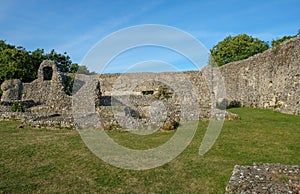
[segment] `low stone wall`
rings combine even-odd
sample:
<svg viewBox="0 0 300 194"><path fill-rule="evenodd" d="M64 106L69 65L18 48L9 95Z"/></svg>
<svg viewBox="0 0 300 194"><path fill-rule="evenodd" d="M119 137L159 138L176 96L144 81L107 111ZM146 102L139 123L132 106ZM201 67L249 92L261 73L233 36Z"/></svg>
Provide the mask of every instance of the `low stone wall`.
<svg viewBox="0 0 300 194"><path fill-rule="evenodd" d="M67 128L75 128L74 121L72 115L49 114L34 114L27 112L0 112L0 121L3 120L17 120L21 121L19 128L22 128L28 125L32 127L39 128L43 127L60 128L62 127Z"/></svg>
<svg viewBox="0 0 300 194"><path fill-rule="evenodd" d="M291 165L274 164L262 163L255 164L252 166L243 166L235 165L232 175L226 188L226 194L247 193L283 193L287 194L290 193L296 194L300 193L300 166L298 165L291 166Z"/></svg>
<svg viewBox="0 0 300 194"><path fill-rule="evenodd" d="M5 80L1 85L1 89L3 92L3 93L1 97L1 101L4 102L8 102L17 100L21 100L22 90L22 83L19 79L15 79L13 80Z"/></svg>

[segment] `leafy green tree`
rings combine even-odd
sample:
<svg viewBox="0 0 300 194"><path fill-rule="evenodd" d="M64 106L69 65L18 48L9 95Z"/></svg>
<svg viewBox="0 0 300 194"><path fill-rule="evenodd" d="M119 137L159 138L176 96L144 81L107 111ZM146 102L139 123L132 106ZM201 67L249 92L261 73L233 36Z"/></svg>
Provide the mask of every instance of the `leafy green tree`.
<svg viewBox="0 0 300 194"><path fill-rule="evenodd" d="M1 40L0 40L0 51L6 49L12 49L16 47L13 46L5 43L5 41Z"/></svg>
<svg viewBox="0 0 300 194"><path fill-rule="evenodd" d="M20 47L16 48L12 48L8 47L6 48L1 50L0 55L0 82L1 84L4 80L13 79L19 79L25 82L27 81L31 81L32 80L32 76L36 75L34 66L30 63L30 56L28 52L24 49Z"/></svg>
<svg viewBox="0 0 300 194"><path fill-rule="evenodd" d="M230 62L241 60L262 52L268 49L269 45L265 42L257 38L253 38L253 37L245 34L241 34L233 37L231 36L227 36L224 40L220 42L216 45L210 50L211 56L217 66L221 66Z"/></svg>
<svg viewBox="0 0 300 194"><path fill-rule="evenodd" d="M79 65L75 63L73 63L72 65L71 63L70 72L71 73L76 73L78 71Z"/></svg>
<svg viewBox="0 0 300 194"><path fill-rule="evenodd" d="M72 63L67 53L61 54L57 53L54 49L49 53L45 53L43 49L38 49L32 52L30 51L26 51L23 47L19 46L17 47L13 45L7 44L2 40L0 40L0 85L4 80L13 79L19 79L25 82L29 82L37 78L37 71L42 61L46 59L53 60L57 64L59 71L67 73L71 71Z"/></svg>
<svg viewBox="0 0 300 194"><path fill-rule="evenodd" d="M51 52L45 55L45 59L51 60L55 62L56 62L58 69L62 72L66 72L64 73L70 72L70 70L72 62L66 52L63 53L65 54L61 54L57 53L53 48L51 51Z"/></svg>

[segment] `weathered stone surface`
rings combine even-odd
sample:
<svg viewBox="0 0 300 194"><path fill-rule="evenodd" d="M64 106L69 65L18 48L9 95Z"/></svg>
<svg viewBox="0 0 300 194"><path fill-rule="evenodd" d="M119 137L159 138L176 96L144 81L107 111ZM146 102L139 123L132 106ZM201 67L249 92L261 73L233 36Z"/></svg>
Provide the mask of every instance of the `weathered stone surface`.
<svg viewBox="0 0 300 194"><path fill-rule="evenodd" d="M87 127L99 128L100 124L99 120L99 116L96 113L96 108L99 104L99 99L101 95L100 90L100 85L98 79L98 77L79 74L77 74L75 79L73 88L72 107L72 114L74 118L75 125L81 128L89 126Z"/></svg>
<svg viewBox="0 0 300 194"><path fill-rule="evenodd" d="M264 52L241 61L230 63L221 67L220 70L224 78L226 88L226 92L229 103L235 104L238 103L242 106L272 109L272 110L290 114L300 115L300 34L298 36Z"/></svg>
<svg viewBox="0 0 300 194"><path fill-rule="evenodd" d="M38 78L30 83L22 83L18 80L9 80L2 84L3 95L1 99L0 111L10 111L9 102L16 101L33 101L35 105L24 110L37 114L68 114L80 112L94 115L89 120L95 119L95 113L99 115L101 125L108 126L121 126L155 125L161 126L161 123L174 123L186 120L209 119L221 119L225 116L227 120L239 119L237 115L222 111L227 107L243 106L270 109L290 114L300 115L300 35L262 53L241 61L230 63L219 68L212 68L208 66L199 71L157 73L104 74L91 76L78 75L74 84L73 107L72 111L72 97L65 94L64 81L64 75L58 71L55 63L47 60L42 63L38 71ZM44 73L47 69L52 71L52 77L45 77Z"/></svg>
<svg viewBox="0 0 300 194"><path fill-rule="evenodd" d="M57 113L70 114L71 112L71 97L66 94L64 89L63 78L63 74L59 72L56 65L53 61L47 60L43 61L38 70L38 78L32 82L23 84L22 96L22 100L32 100L42 105L41 107L37 107L33 108L32 112L36 113L51 114ZM44 77L44 72L45 68L52 68L52 76L51 80L46 80Z"/></svg>
<svg viewBox="0 0 300 194"><path fill-rule="evenodd" d="M21 100L22 82L18 79L14 79L12 80L8 80L4 81L1 85L1 89L3 92L1 99L1 101L6 102L4 101L9 102L19 100Z"/></svg>
<svg viewBox="0 0 300 194"><path fill-rule="evenodd" d="M164 100L162 106L164 105L169 119L175 120L179 121L179 117L184 120L203 119L223 119L232 120L239 119L238 115L235 115L225 111L216 111L219 109L223 110L227 107L239 107L243 106L261 108L265 108L286 113L300 115L300 35L274 48L270 49L265 52L241 61L230 63L220 68L212 68L208 66L199 71L180 72L172 73L141 73L119 74L108 74L100 75L99 79L103 96L101 95L100 106L129 106L132 110L136 110L142 115L149 117L147 110L151 110L151 105L155 100L162 101L158 98L154 98L158 96L160 87L169 87L170 94L171 98ZM118 123L114 117L114 113L107 108L101 108L101 115L110 115L109 117L101 116L103 123ZM193 107L198 103L199 107L199 115L195 117ZM184 114L181 109L182 101L186 110L189 114ZM104 121L110 117L111 121ZM187 87L189 83L193 87ZM140 119L141 123L145 120Z"/></svg>
<svg viewBox="0 0 300 194"><path fill-rule="evenodd" d="M66 94L65 92L63 80L63 74L59 72L56 65L53 61L45 60L41 64L38 70L38 78L30 83L23 83L19 80L6 80L1 86L2 91L3 89L3 94L1 98L1 102L8 102L17 101L28 102L33 101L36 106L25 111L31 111L32 113L49 114L53 114L57 113L64 114L71 114L71 97ZM44 72L46 68L50 69L52 73L52 78L51 76L49 80L44 78ZM9 111L9 108L4 105L0 107L0 111Z"/></svg>
<svg viewBox="0 0 300 194"><path fill-rule="evenodd" d="M206 94L201 88L207 88L206 80L201 76L201 72L194 73L186 72L170 72L166 73L139 73L117 74L110 74L100 75L101 92L103 95L100 99L100 106L98 109L102 124L109 125L120 125L127 129L132 129L145 128L156 129L164 127L171 124L173 128L181 121L190 120L198 120L200 115L204 118L207 113L207 109L210 104L206 104L210 99L209 90L205 90ZM196 85L192 82L197 82L200 84ZM201 108L200 102L204 103ZM200 113L202 109L206 110ZM202 98L198 98L199 94Z"/></svg>
<svg viewBox="0 0 300 194"><path fill-rule="evenodd" d="M255 193L264 193L269 194L273 193L280 194L286 194L290 193L292 194L296 194L300 193L300 165L284 165L278 164L258 163L257 165L255 162L253 166L243 166L235 165L232 175L226 188L226 194L233 194L242 193L246 194Z"/></svg>
<svg viewBox="0 0 300 194"><path fill-rule="evenodd" d="M0 121L3 120L20 120L21 122L20 128L22 128L26 125L28 125L32 127L38 128L48 126L46 127L58 128L62 127L69 128L75 128L74 123L73 117L70 115L50 114L35 114L27 112L0 112Z"/></svg>

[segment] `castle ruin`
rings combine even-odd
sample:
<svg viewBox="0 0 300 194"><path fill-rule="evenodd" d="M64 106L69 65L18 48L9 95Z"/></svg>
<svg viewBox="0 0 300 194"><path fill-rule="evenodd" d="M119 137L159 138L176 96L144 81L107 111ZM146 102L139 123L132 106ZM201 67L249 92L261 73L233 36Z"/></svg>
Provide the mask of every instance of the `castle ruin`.
<svg viewBox="0 0 300 194"><path fill-rule="evenodd" d="M85 75L77 75L73 86L73 97L66 94L64 82L65 75L59 72L54 62L44 60L38 71L38 78L30 83L23 83L19 80L7 80L1 86L3 93L0 106L0 112L11 112L11 105L15 102L22 102L26 112L32 114L48 114L71 115L74 107L74 103L86 103L86 107L89 107L95 111L101 120L104 128L113 125L128 125L128 121L134 122L132 118L144 123L157 123L162 122L159 118L151 120L151 114L167 114L161 116L172 122L182 119L201 119L210 118L212 108L217 107L216 103L220 103L226 106L242 106L269 109L289 114L300 115L300 35L273 48L244 60L230 63L218 68L224 82L226 97L219 96L215 90L220 89L220 84L214 79L216 68L206 67L200 71L157 73L106 74L89 76ZM193 104L199 105L199 115L189 114L184 115L180 110L180 101L184 101L188 112L192 112ZM113 118L120 114L129 120L117 121ZM163 111L158 108L163 106L156 101L163 101L165 107ZM177 91L177 85L172 83L180 83L182 90ZM82 95L91 92L92 96L86 98ZM193 90L198 98L189 93ZM217 95L213 101L212 94ZM129 83L140 83L133 86ZM78 101L80 96L84 102ZM154 81L148 81L144 78L148 78ZM186 80L192 84L187 84Z"/></svg>

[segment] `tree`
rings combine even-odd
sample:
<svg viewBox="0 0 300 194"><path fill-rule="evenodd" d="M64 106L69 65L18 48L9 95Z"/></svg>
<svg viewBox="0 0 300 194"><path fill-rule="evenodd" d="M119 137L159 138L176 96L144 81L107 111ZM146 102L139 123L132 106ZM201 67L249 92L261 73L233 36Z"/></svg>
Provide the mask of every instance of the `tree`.
<svg viewBox="0 0 300 194"><path fill-rule="evenodd" d="M294 37L296 36L284 36L281 38L277 39L273 39L271 44L273 48L274 47L275 47L285 41Z"/></svg>
<svg viewBox="0 0 300 194"><path fill-rule="evenodd" d="M241 60L262 52L268 49L270 47L269 46L266 42L245 34L241 34L233 37L231 36L227 36L224 40L220 42L216 45L210 50L211 56L217 66L221 66L230 62Z"/></svg>
<svg viewBox="0 0 300 194"><path fill-rule="evenodd" d="M97 73L93 71L91 73L86 66L78 66L78 71L76 72L80 74L93 75Z"/></svg>
<svg viewBox="0 0 300 194"><path fill-rule="evenodd" d="M4 40L0 40L0 86L4 80L13 79L19 79L25 82L30 82L36 79L38 69L42 61L46 59L53 60L57 64L59 71L67 73L71 71L72 62L67 54L68 53L61 54L57 53L54 49L49 53L45 53L43 49L37 49L33 52L27 51L21 46L15 47L14 45L6 44Z"/></svg>
<svg viewBox="0 0 300 194"><path fill-rule="evenodd" d="M50 53L45 55L45 59L51 60L55 62L56 63L59 70L59 71L67 73L68 72L70 72L70 70L72 62L66 52L63 53L65 54L61 54L57 53L53 48Z"/></svg>
<svg viewBox="0 0 300 194"><path fill-rule="evenodd" d="M11 48L7 47L6 49L1 50L0 55L0 85L4 80L13 79L19 79L26 82L27 81L31 81L34 76L36 76L35 70L34 66L30 62L30 56L28 52L24 49L20 47L16 48Z"/></svg>
<svg viewBox="0 0 300 194"><path fill-rule="evenodd" d="M70 72L71 73L76 73L78 71L79 65L75 63L73 63L72 65L71 63Z"/></svg>

